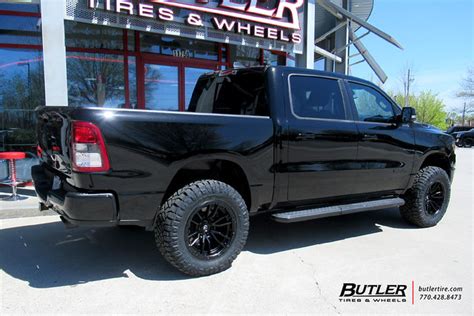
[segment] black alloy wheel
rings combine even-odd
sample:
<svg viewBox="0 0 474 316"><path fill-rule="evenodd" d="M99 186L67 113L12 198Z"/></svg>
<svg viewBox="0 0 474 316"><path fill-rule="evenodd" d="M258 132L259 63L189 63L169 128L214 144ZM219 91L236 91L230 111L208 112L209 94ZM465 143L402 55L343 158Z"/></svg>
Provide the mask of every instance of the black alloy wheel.
<svg viewBox="0 0 474 316"><path fill-rule="evenodd" d="M190 252L197 258L206 260L222 255L232 243L235 235L235 217L229 210L229 206L219 201L215 201L206 203L202 206L194 210L188 221L186 229L187 235L187 246Z"/></svg>
<svg viewBox="0 0 474 316"><path fill-rule="evenodd" d="M249 227L249 215L246 203L238 191L226 183L215 180L201 180L189 184L174 193L162 206L156 217L155 228L155 237L158 248L166 260L181 271L191 276L202 276L217 273L228 269L243 248L247 239Z"/></svg>
<svg viewBox="0 0 474 316"><path fill-rule="evenodd" d="M441 182L435 182L431 184L432 185L428 188L427 193L425 199L425 209L428 214L433 215L437 214L440 211L444 204L445 198L445 191Z"/></svg>
<svg viewBox="0 0 474 316"><path fill-rule="evenodd" d="M422 227L431 227L437 225L441 220L445 214L449 203L451 190L451 183L448 175L446 171L436 166L428 166L418 171L415 177L413 185L404 195L405 204L400 207L400 212L403 218L410 223Z"/></svg>

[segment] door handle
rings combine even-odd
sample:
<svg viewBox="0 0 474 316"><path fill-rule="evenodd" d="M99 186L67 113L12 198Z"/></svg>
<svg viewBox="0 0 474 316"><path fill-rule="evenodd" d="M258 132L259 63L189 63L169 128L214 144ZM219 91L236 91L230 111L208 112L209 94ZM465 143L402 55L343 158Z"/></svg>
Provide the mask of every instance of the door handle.
<svg viewBox="0 0 474 316"><path fill-rule="evenodd" d="M296 137L296 140L314 140L316 137L316 135L312 133L298 133Z"/></svg>
<svg viewBox="0 0 474 316"><path fill-rule="evenodd" d="M364 134L362 138L364 140L378 140L378 135L374 134Z"/></svg>

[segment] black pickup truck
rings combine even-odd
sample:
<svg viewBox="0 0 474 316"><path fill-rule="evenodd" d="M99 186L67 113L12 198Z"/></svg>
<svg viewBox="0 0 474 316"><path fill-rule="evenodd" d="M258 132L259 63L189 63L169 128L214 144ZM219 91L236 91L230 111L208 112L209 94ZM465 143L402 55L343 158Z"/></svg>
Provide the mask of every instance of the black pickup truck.
<svg viewBox="0 0 474 316"><path fill-rule="evenodd" d="M452 137L430 126L415 123L415 110L408 107L402 109L375 85L364 80L332 73L285 67L260 67L209 73L199 79L186 112L176 112L96 108L38 107L38 151L41 157L41 164L33 168L34 183L43 209L54 209L67 226L88 225L138 225L154 231L158 248L167 260L181 271L191 275L206 275L226 270L245 245L249 228L249 216L268 212L275 221L287 223L399 206L402 218L421 227L435 226L447 210L455 161L455 145Z"/></svg>

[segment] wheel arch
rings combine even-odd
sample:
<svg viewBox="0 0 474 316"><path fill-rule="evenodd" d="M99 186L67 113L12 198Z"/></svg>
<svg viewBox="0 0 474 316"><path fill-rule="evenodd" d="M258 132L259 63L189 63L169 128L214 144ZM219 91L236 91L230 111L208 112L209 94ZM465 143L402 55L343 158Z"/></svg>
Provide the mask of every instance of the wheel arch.
<svg viewBox="0 0 474 316"><path fill-rule="evenodd" d="M417 171L418 171L428 166L432 166L441 168L442 169L447 173L450 179L452 178L452 173L451 162L447 154L440 152L434 152L436 153L431 153L427 155L426 156L422 161L422 162Z"/></svg>
<svg viewBox="0 0 474 316"><path fill-rule="evenodd" d="M238 191L244 200L249 211L252 205L252 196L248 177L243 168L237 163L231 160L219 158L209 158L207 159L201 159L190 162L178 169L167 188L160 204L161 205L175 192L186 185L196 181L208 179L221 181L231 186Z"/></svg>

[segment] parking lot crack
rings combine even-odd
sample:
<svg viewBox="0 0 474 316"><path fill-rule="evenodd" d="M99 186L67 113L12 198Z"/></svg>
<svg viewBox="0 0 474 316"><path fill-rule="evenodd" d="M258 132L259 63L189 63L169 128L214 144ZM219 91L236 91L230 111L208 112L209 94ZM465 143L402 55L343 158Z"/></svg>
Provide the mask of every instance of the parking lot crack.
<svg viewBox="0 0 474 316"><path fill-rule="evenodd" d="M341 314L341 313L333 303L324 295L323 294L316 274L316 270L315 266L311 263L306 261L295 251L293 251L293 253L297 258L300 262L302 264L310 268L313 281L316 286L319 296L320 297L339 315Z"/></svg>

